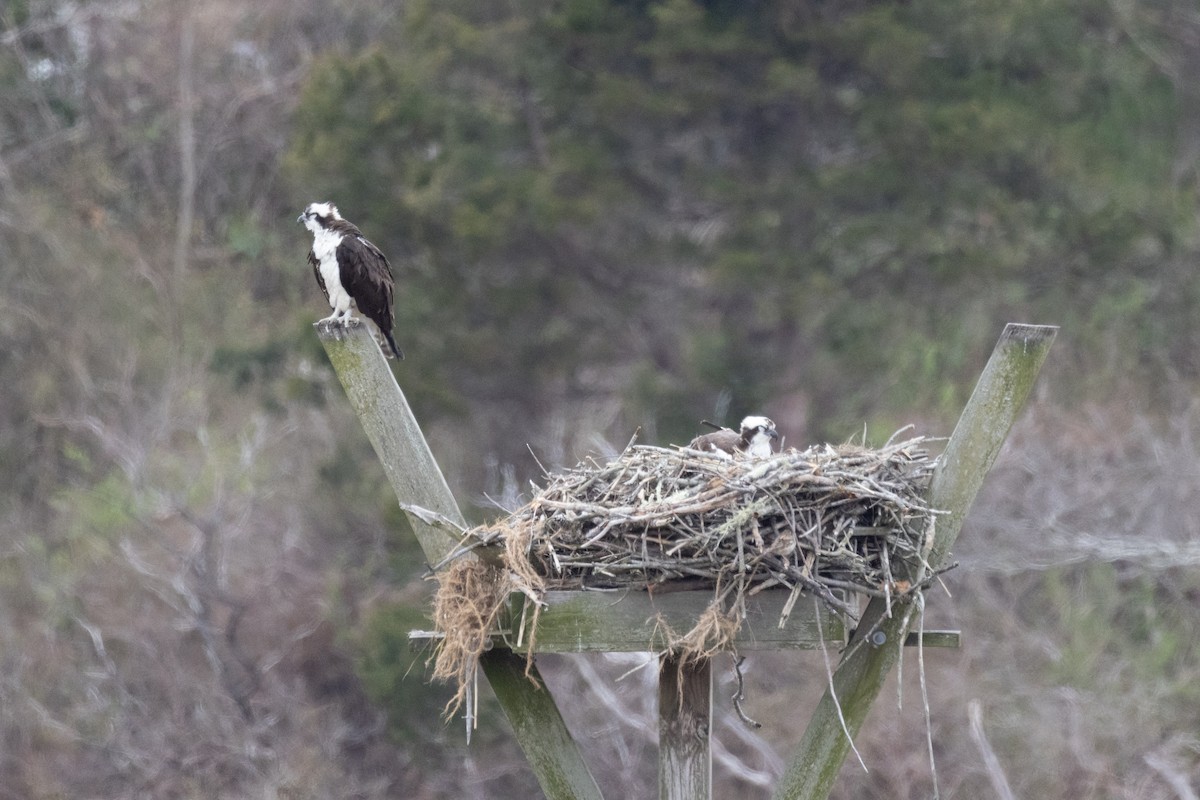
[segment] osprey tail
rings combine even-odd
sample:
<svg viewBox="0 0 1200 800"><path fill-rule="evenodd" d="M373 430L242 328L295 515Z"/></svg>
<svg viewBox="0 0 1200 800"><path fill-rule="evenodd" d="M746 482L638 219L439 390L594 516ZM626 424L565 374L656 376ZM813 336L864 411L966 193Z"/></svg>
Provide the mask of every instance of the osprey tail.
<svg viewBox="0 0 1200 800"><path fill-rule="evenodd" d="M400 360L404 360L404 355L403 351L399 349L390 330L380 330L386 340L386 341L395 357ZM387 355L386 350L384 355Z"/></svg>

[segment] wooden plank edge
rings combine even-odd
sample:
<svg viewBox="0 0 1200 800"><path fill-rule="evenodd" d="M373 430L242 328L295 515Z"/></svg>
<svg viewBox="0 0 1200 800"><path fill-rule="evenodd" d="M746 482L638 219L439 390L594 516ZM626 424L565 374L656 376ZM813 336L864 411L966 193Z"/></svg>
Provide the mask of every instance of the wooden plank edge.
<svg viewBox="0 0 1200 800"><path fill-rule="evenodd" d="M536 653L617 652L660 652L668 647L672 637L687 633L712 601L711 589L653 595L645 591L609 592L556 591L547 593L534 632L532 603L521 593L511 595L508 609L502 614L497 637L514 652L528 652L531 645ZM732 644L737 651L839 648L847 642L846 625L837 614L805 597L791 609L781 630L780 621L790 592L769 590L747 599L748 615Z"/></svg>

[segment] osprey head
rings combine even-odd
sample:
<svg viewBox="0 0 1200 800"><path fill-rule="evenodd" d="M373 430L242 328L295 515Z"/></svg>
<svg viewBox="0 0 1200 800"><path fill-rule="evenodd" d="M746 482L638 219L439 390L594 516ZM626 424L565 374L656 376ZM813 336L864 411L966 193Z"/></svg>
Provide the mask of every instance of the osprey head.
<svg viewBox="0 0 1200 800"><path fill-rule="evenodd" d="M763 416L747 416L742 420L740 428L740 435L744 450L752 456L761 457L772 455L772 440L779 438L774 422Z"/></svg>
<svg viewBox="0 0 1200 800"><path fill-rule="evenodd" d="M323 229L327 229L332 221L343 219L334 204L327 202L315 202L308 205L302 214L297 218L297 222L303 224L314 234Z"/></svg>

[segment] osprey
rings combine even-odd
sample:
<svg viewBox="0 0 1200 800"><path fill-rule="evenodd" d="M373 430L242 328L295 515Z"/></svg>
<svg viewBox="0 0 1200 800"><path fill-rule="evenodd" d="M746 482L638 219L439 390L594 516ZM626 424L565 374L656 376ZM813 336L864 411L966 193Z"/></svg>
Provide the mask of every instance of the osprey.
<svg viewBox="0 0 1200 800"><path fill-rule="evenodd" d="M774 422L764 416L747 416L742 420L739 432L724 428L714 432L696 437L688 445L691 449L731 456L736 452L743 452L752 457L759 458L772 455L772 440L777 439L778 435Z"/></svg>
<svg viewBox="0 0 1200 800"><path fill-rule="evenodd" d="M333 203L311 203L297 219L314 235L314 244L307 256L317 281L334 313L319 321L347 325L352 321L352 306L356 306L375 326L392 353L380 343L385 355L405 358L393 339L394 316L393 303L394 280L388 260L378 248L364 237L358 227L343 219Z"/></svg>

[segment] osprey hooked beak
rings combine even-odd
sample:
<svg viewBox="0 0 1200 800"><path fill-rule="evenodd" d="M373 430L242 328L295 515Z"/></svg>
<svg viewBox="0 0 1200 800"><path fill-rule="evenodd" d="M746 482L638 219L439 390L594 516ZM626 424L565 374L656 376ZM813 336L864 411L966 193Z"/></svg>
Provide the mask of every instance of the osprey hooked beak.
<svg viewBox="0 0 1200 800"><path fill-rule="evenodd" d="M297 223L303 224L305 220L305 213L301 213L297 218Z"/></svg>

